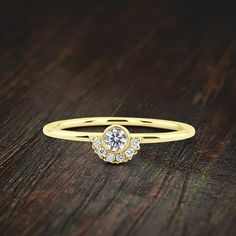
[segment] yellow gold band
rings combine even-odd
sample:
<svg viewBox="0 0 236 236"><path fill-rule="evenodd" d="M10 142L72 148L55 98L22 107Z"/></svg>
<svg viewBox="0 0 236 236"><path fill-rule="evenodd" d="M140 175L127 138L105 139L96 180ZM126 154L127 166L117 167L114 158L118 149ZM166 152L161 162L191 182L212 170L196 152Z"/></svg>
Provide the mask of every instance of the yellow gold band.
<svg viewBox="0 0 236 236"><path fill-rule="evenodd" d="M155 143L180 140L192 137L195 133L195 129L190 125L183 123L174 121L154 119L142 118L120 117L91 117L89 118L81 118L57 121L46 125L43 129L44 134L51 137L69 140L88 142L92 142L92 147L94 151L99 157L100 159L113 164L118 164L126 162L130 160L138 153L141 143ZM156 128L171 130L171 132L145 133L130 133L124 126L132 126ZM65 130L67 129L85 127L92 127L94 126L109 126L102 132L88 132Z"/></svg>
<svg viewBox="0 0 236 236"><path fill-rule="evenodd" d="M159 128L163 129L172 130L171 132L145 133L130 133L130 137L136 138L140 138L142 143L156 143L174 141L186 139L191 137L195 135L195 130L192 126L185 123L175 121L155 119L144 118L118 117L91 117L87 118L80 118L64 120L58 121L45 125L43 129L44 134L51 137L69 140L88 142L90 142L92 138L103 134L100 132L87 132L64 130L71 128L87 127L96 126L108 126L112 125L133 126L146 127L155 128Z"/></svg>

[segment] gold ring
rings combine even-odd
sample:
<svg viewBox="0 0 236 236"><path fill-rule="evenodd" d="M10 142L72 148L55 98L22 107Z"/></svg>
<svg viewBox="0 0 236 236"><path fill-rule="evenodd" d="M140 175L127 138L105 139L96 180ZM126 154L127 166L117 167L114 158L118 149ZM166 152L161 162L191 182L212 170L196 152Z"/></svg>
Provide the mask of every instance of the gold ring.
<svg viewBox="0 0 236 236"><path fill-rule="evenodd" d="M181 140L194 136L195 130L191 125L184 123L175 121L155 119L146 118L116 117L91 117L87 118L80 118L56 121L48 124L43 127L43 133L48 136L55 138L86 142L92 142L92 147L96 154L104 161L116 164L123 163L131 160L133 156L137 154L140 148L140 144L157 143ZM145 133L132 133L124 126L133 126L155 128L173 130L169 132ZM86 127L93 127L96 126L108 126L103 132L93 132L89 131L85 132L80 131L66 130L68 129Z"/></svg>

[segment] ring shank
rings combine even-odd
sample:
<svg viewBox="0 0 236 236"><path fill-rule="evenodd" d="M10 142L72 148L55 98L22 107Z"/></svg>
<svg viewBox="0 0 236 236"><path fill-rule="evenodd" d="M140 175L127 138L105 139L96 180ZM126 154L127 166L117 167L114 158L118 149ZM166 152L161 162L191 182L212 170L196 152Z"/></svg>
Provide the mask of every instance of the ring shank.
<svg viewBox="0 0 236 236"><path fill-rule="evenodd" d="M144 118L122 117L91 117L87 118L78 118L74 119L62 120L50 123L44 126L43 133L48 136L55 138L70 140L78 141L89 142L91 138L97 136L102 135L102 132L87 132L64 130L71 128L87 127L98 126L121 125L126 126L134 126L156 128L160 128L169 130L173 130L170 132L146 133L130 133L130 137L141 138L141 143L156 143L174 141L186 139L191 137L195 135L195 130L192 126L185 123L175 121L156 119Z"/></svg>

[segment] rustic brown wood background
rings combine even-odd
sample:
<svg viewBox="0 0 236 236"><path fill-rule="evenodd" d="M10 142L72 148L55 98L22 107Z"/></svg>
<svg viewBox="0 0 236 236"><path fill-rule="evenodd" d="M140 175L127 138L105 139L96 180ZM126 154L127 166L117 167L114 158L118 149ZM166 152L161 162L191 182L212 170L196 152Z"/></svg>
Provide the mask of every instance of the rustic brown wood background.
<svg viewBox="0 0 236 236"><path fill-rule="evenodd" d="M0 236L40 235L47 236L67 235L72 236L83 235L133 235L138 236L161 235L235 235L236 207L236 137L235 132L236 110L236 38L235 9L226 2L202 1L143 1L139 0L125 1L45 1L10 1L1 2L0 13L1 20L0 57L0 177L1 181L0 196ZM114 166L105 163L95 156L88 143L81 143L51 139L42 134L42 126L50 121L85 116L130 116L172 119L190 123L196 127L197 132L195 138L185 141L143 146L140 154L132 161L125 165Z"/></svg>

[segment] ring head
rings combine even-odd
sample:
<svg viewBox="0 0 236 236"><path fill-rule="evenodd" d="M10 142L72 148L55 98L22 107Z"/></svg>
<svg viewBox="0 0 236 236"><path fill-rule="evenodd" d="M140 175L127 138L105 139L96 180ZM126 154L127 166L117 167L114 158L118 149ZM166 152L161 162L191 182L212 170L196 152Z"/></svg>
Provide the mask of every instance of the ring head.
<svg viewBox="0 0 236 236"><path fill-rule="evenodd" d="M137 153L140 148L140 144L141 140L138 138L130 138L130 134L128 130L124 127L120 125L111 125L105 129L102 135L90 138L92 143L92 147L97 155L103 160L111 163L118 164L126 162L132 159L133 156Z"/></svg>
<svg viewBox="0 0 236 236"><path fill-rule="evenodd" d="M125 127L116 125L112 125L105 129L104 133L103 134L102 140L105 147L108 150L115 153L119 153L126 148L127 148L128 144L129 144L130 138L129 132Z"/></svg>

